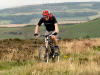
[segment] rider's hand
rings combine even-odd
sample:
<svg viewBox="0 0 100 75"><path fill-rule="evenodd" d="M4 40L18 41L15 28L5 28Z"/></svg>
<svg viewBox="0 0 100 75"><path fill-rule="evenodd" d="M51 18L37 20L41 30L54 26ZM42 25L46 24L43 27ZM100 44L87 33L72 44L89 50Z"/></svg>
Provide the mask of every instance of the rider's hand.
<svg viewBox="0 0 100 75"><path fill-rule="evenodd" d="M34 36L38 36L37 32L36 34L35 32Z"/></svg>
<svg viewBox="0 0 100 75"><path fill-rule="evenodd" d="M55 32L54 31L53 35L57 35L59 33Z"/></svg>

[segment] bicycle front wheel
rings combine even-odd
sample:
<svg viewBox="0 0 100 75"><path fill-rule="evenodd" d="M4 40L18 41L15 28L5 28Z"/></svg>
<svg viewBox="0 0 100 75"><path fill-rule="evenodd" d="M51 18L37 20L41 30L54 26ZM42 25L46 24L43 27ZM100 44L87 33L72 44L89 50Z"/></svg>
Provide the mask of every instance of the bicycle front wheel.
<svg viewBox="0 0 100 75"><path fill-rule="evenodd" d="M44 61L48 62L48 54L47 50L45 46L41 46L39 50L39 59L40 61Z"/></svg>

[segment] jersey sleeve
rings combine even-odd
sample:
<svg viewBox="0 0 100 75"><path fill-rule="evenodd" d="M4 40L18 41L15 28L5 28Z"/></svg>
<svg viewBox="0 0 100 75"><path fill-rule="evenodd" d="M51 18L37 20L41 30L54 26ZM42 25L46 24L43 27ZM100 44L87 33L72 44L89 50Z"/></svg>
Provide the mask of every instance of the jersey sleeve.
<svg viewBox="0 0 100 75"><path fill-rule="evenodd" d="M41 18L38 23L38 24L40 27L43 22L43 18Z"/></svg>
<svg viewBox="0 0 100 75"><path fill-rule="evenodd" d="M55 17L56 16L53 16L53 20L54 24L58 22L57 21Z"/></svg>

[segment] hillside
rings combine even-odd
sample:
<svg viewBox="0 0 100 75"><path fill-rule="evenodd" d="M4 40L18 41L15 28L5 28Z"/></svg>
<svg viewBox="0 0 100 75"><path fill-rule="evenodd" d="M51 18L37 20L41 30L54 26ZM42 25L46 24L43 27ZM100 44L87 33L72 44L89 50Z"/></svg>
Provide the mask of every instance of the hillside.
<svg viewBox="0 0 100 75"><path fill-rule="evenodd" d="M95 18L96 17L92 18L90 17L93 16L100 17L99 14L100 16L100 2L72 2L70 3L58 3L39 5L33 5L25 6L14 8L12 8L0 10L0 22L1 26L3 23L3 25L8 24L37 24L37 22L42 15L41 14L43 10L47 9L51 11L51 13L52 13L58 18L56 19L62 22L63 21L68 21L70 20L75 21L73 20L77 21L78 20L83 21L87 21Z"/></svg>
<svg viewBox="0 0 100 75"><path fill-rule="evenodd" d="M62 26L62 28L61 28L63 33L60 34L63 35L64 39L65 37L68 38L89 38L90 37L91 38L100 37L100 33L99 35L100 31L99 29L100 27L100 18L98 19L97 19L84 23L72 25L65 26L67 25ZM65 33L66 33L66 34L65 35Z"/></svg>
<svg viewBox="0 0 100 75"><path fill-rule="evenodd" d="M99 35L100 31L100 18L93 20L86 23L76 24L68 25L64 24L66 25L59 25L60 35L58 35L62 38L95 38L100 37L100 33ZM14 28L8 27L10 28L6 27L1 27L0 30L0 35L1 35L3 36L0 36L0 40L1 39L16 38L25 39L35 38L32 36L34 36L34 32L35 26L33 25L27 25L29 26L21 27L12 27ZM44 26L41 26L40 31L39 33L42 34L46 33L43 31L45 31Z"/></svg>

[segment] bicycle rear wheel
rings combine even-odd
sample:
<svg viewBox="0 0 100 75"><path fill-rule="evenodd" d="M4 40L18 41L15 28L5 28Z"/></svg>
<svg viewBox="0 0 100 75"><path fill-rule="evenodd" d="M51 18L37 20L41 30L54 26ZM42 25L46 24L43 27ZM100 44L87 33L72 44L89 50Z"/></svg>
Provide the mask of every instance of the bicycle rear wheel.
<svg viewBox="0 0 100 75"><path fill-rule="evenodd" d="M54 56L53 60L56 61L56 59L59 63L60 59L60 51L59 47L54 47Z"/></svg>
<svg viewBox="0 0 100 75"><path fill-rule="evenodd" d="M44 61L48 63L49 58L47 50L45 46L41 46L39 50L39 59L40 61Z"/></svg>

